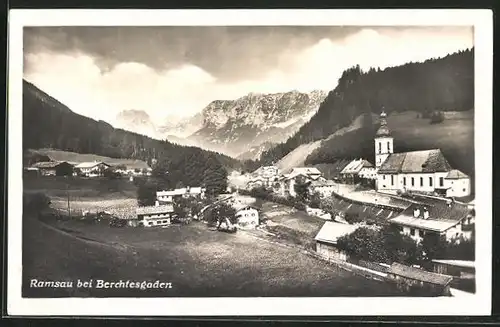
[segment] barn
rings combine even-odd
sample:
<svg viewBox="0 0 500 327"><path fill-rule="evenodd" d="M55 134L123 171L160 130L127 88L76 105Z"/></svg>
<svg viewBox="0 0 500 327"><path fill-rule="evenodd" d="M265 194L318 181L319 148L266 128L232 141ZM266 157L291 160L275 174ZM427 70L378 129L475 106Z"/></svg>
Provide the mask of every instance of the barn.
<svg viewBox="0 0 500 327"><path fill-rule="evenodd" d="M441 296L450 296L450 284L454 277L426 271L422 269L406 266L400 263L394 262L389 269L388 273L388 277L397 283L398 287L402 290L413 293L414 295Z"/></svg>
<svg viewBox="0 0 500 327"><path fill-rule="evenodd" d="M325 259L330 260L347 260L347 254L341 250L337 246L337 240L341 237L352 233L359 227L354 225L339 223L330 221L326 221L318 233L315 238L316 244L316 251L318 255Z"/></svg>

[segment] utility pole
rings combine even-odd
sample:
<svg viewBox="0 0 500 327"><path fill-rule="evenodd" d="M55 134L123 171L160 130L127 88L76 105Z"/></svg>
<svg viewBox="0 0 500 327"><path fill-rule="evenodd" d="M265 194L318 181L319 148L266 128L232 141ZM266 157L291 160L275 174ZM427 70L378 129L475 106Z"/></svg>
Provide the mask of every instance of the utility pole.
<svg viewBox="0 0 500 327"><path fill-rule="evenodd" d="M67 199L68 213L68 217L71 218L70 203L69 185L69 183L67 180Z"/></svg>

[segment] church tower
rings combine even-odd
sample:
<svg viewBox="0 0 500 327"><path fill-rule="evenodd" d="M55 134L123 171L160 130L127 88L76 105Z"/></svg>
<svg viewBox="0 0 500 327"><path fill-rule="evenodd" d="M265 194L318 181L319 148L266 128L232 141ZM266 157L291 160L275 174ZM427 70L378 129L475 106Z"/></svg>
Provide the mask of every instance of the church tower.
<svg viewBox="0 0 500 327"><path fill-rule="evenodd" d="M384 111L380 115L380 126L375 136L375 164L377 171L389 155L393 153L393 138L391 135L390 131L387 126L386 115Z"/></svg>

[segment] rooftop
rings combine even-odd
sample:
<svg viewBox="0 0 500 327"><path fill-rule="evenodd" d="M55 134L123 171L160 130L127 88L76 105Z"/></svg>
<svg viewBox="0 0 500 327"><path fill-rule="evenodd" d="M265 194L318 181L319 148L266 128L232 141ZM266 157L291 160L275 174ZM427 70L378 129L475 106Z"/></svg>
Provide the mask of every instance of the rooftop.
<svg viewBox="0 0 500 327"><path fill-rule="evenodd" d="M380 168L378 173L423 173L446 172L450 171L452 168L442 153L440 149L428 150L407 152L390 154Z"/></svg>
<svg viewBox="0 0 500 327"><path fill-rule="evenodd" d="M453 266L467 268L475 268L475 263L474 261L460 260L441 260L433 259L432 262L450 265Z"/></svg>
<svg viewBox="0 0 500 327"><path fill-rule="evenodd" d="M155 206L137 207L136 210L136 214L138 215L153 214L170 213L174 211L173 209L173 205L158 205L160 206Z"/></svg>
<svg viewBox="0 0 500 327"><path fill-rule="evenodd" d="M315 238L316 241L320 241L333 244L337 243L338 238L353 233L358 227L358 226L347 224L338 223L329 221L326 221L318 233Z"/></svg>
<svg viewBox="0 0 500 327"><path fill-rule="evenodd" d="M353 160L345 166L341 172L343 174L354 174L359 173L359 171L363 168L369 168L374 166L368 161L364 159L356 159L354 160Z"/></svg>
<svg viewBox="0 0 500 327"><path fill-rule="evenodd" d="M459 179L468 178L468 176L464 173L459 170L455 169L452 169L445 178L448 179Z"/></svg>
<svg viewBox="0 0 500 327"><path fill-rule="evenodd" d="M456 225L463 219L467 217L469 213L469 209L467 205L446 199L442 199L419 196L416 196L412 199L417 201L419 203L413 203L406 208L400 215L390 220L390 222L402 225L426 229L429 230L442 232ZM429 212L428 218L424 218L423 213L425 209ZM414 217L414 213L417 208L420 211L418 217Z"/></svg>
<svg viewBox="0 0 500 327"><path fill-rule="evenodd" d="M452 281L453 277L439 274L430 272L424 270L411 267L407 266L394 262L390 267L388 273L419 281L427 282L432 284L446 286Z"/></svg>
<svg viewBox="0 0 500 327"><path fill-rule="evenodd" d="M94 161L92 162L82 162L77 165L76 164L76 168L92 168L96 166L101 164L105 165L109 167L110 165L103 162L98 161Z"/></svg>
<svg viewBox="0 0 500 327"><path fill-rule="evenodd" d="M33 168L47 168L45 169L55 168L61 164L65 163L68 164L70 163L65 162L51 161L49 162L38 162L32 165Z"/></svg>

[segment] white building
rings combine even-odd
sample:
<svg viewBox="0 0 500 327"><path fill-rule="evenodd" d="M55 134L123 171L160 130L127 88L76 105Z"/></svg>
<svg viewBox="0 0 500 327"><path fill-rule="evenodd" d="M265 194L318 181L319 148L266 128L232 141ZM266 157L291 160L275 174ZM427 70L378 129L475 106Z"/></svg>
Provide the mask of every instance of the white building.
<svg viewBox="0 0 500 327"><path fill-rule="evenodd" d="M376 134L375 141L375 148L376 152L375 156L377 172L376 189L381 192L393 193L409 191L414 191L428 193L438 193L444 196L453 197L470 195L470 178L461 172L453 169L445 158L440 149L436 149L398 153L393 153L393 139L387 126L386 117L385 113L381 113L381 126Z"/></svg>
<svg viewBox="0 0 500 327"><path fill-rule="evenodd" d="M340 172L341 176L345 179L349 179L353 180L357 178L376 179L376 168L368 161L364 159L355 159L345 166L343 170Z"/></svg>
<svg viewBox="0 0 500 327"><path fill-rule="evenodd" d="M311 194L318 193L319 193L321 197L328 197L332 195L338 188L338 186L334 181L330 180L323 180L319 179L311 182L310 186L310 190Z"/></svg>
<svg viewBox="0 0 500 327"><path fill-rule="evenodd" d="M471 239L474 223L474 217L470 215L470 210L467 205L450 200L443 199L432 197L416 197L418 203L414 203L394 218L390 219L389 222L398 226L402 233L408 235L418 242L422 241L425 235L441 236L445 236L448 241L461 236L466 239Z"/></svg>
<svg viewBox="0 0 500 327"><path fill-rule="evenodd" d="M235 204L234 207L236 210L235 216L237 220L238 227L242 229L253 229L259 225L259 213L257 209L251 206L247 205L243 205Z"/></svg>
<svg viewBox="0 0 500 327"><path fill-rule="evenodd" d="M93 161L95 162L84 162L80 163L75 166L75 169L80 169L81 173L88 177L95 177L102 176L102 172L107 169L111 167L110 165L103 162Z"/></svg>
<svg viewBox="0 0 500 327"><path fill-rule="evenodd" d="M289 174L284 175L280 183L281 183L280 194L283 196L296 196L295 188L295 184L300 181L303 182L310 182L319 180L322 178L322 174L317 168L311 167L301 167L299 168L293 168Z"/></svg>
<svg viewBox="0 0 500 327"><path fill-rule="evenodd" d="M168 203L172 203L176 197L191 198L195 198L202 199L205 197L205 193L206 189L202 187L187 187L171 190L167 190L157 191L156 196L157 196L157 200L163 202Z"/></svg>
<svg viewBox="0 0 500 327"><path fill-rule="evenodd" d="M136 213L138 218L139 224L145 227L162 226L171 224L171 216L174 211L173 204L167 204L165 205L160 205L141 207L136 207Z"/></svg>

